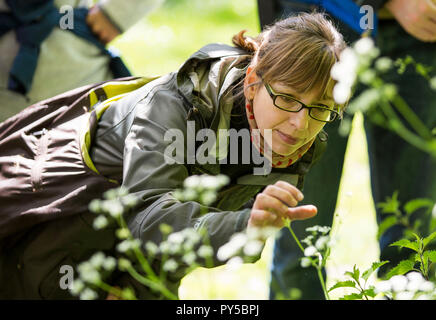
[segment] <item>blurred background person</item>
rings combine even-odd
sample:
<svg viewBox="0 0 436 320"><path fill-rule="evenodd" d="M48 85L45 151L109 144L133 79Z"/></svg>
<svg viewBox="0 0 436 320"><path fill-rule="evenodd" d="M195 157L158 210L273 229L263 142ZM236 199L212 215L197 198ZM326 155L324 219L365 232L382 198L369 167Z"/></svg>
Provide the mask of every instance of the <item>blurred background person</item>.
<svg viewBox="0 0 436 320"><path fill-rule="evenodd" d="M7 119L31 104L76 87L120 77L129 76L130 72L116 53L106 49L106 45L119 35L126 31L147 14L162 4L163 0L103 0L93 4L92 1L54 0L0 0L0 121Z"/></svg>
<svg viewBox="0 0 436 320"><path fill-rule="evenodd" d="M315 10L328 12L349 45L369 29L383 55L395 60L411 55L416 61L428 66L436 68L436 6L434 0L354 0L298 0L258 0L259 17L262 28L284 15ZM430 155L413 147L394 133L378 126L365 119L365 130L367 138L371 178L371 186L374 203L381 202L398 190L400 203L416 198L428 197L436 200L436 177L435 162ZM338 131L339 123L326 129L329 136L329 146L319 162L312 168L305 181L304 194L306 203L314 203L318 208L318 214L315 221L311 220L310 224L331 225L335 211L348 137L341 136ZM280 237L275 241L271 271L270 298L275 299L279 293L286 294L293 288L301 289L302 299L325 299L314 268L301 269L299 260L301 252L287 229L282 229ZM436 127L436 96L424 78L416 73L412 68L408 68L402 76L393 69L387 75L387 80L397 85L400 94L429 129ZM388 245L401 238L403 230L397 225L387 230L380 240L380 261L388 260L391 262L380 269L379 275L382 276L386 267L392 267L406 257L400 255L397 249ZM299 238L305 238L305 229L310 225L304 222L299 222L292 227ZM379 225L383 218L377 208L377 221ZM365 17L372 12L374 16Z"/></svg>

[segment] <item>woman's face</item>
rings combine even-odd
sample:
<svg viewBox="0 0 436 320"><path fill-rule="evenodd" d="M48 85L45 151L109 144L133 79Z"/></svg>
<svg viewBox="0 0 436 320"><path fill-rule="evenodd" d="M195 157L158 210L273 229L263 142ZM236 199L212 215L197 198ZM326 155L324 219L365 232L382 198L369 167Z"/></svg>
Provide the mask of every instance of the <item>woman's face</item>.
<svg viewBox="0 0 436 320"><path fill-rule="evenodd" d="M289 155L313 139L322 129L326 123L314 119L309 116L307 108L303 108L298 112L289 112L279 109L273 104L273 100L266 89L264 83L249 88L248 93L252 97L246 97L252 100L254 117L262 136L265 137L264 133L266 129L272 129L272 147L273 151L281 155ZM279 83L269 83L274 92L287 94L291 95L302 102L307 105L319 104L320 103L329 106L333 106L333 101L317 101L317 92L301 95L291 88L284 86ZM258 81L261 79L256 76Z"/></svg>

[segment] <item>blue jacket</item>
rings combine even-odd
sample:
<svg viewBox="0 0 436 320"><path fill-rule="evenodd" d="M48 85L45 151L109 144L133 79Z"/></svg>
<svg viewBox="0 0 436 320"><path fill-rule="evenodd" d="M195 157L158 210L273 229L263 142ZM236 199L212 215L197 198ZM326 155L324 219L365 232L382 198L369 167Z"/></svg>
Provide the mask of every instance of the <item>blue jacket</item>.
<svg viewBox="0 0 436 320"><path fill-rule="evenodd" d="M374 11L374 28L372 31L372 35L377 34L377 13L378 9L382 8L387 1L388 0L278 0L272 1L258 0L259 10L265 12L267 16L269 11L271 14L274 10L274 3L294 3L298 8L298 5L308 5L325 9L328 13L348 26L355 32L361 34L367 30L362 27L360 22L364 19L367 12L361 8L362 6L367 5L371 6ZM266 23L262 23L262 15L261 17L261 24L263 25Z"/></svg>

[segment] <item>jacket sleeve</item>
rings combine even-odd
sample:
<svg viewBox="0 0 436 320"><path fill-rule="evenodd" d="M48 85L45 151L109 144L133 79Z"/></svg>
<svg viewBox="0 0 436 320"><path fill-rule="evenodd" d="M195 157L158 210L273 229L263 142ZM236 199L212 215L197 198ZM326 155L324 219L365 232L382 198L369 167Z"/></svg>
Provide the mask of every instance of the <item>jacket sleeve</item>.
<svg viewBox="0 0 436 320"><path fill-rule="evenodd" d="M228 241L233 234L246 228L251 209L243 209L239 211L224 211L211 207L204 207L195 201L181 202L174 198L173 191L182 187L184 179L189 175L187 166L183 164L168 164L165 160L164 154L171 141L165 141L164 137L167 130L177 128L186 138L187 126L186 119L187 113L182 101L172 90L166 91L162 89L140 102L136 107L134 119L125 140L123 167L123 186L140 199L140 204L132 214L128 215L127 220L129 228L134 236L141 239L144 243L148 241L159 243L162 238L159 227L163 223L171 225L175 232L190 227L196 228L203 226L207 228L209 238L215 254L218 248ZM201 216L202 207L207 213Z"/></svg>
<svg viewBox="0 0 436 320"><path fill-rule="evenodd" d="M142 18L158 7L162 4L164 0L102 0L97 4L103 12L110 21L118 28L120 32L124 32L136 23Z"/></svg>

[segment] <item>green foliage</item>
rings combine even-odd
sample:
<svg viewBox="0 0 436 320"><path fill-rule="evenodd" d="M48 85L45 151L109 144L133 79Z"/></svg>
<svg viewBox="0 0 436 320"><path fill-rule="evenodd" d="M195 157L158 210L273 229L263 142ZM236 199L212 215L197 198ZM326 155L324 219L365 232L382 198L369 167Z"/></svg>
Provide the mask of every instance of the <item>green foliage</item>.
<svg viewBox="0 0 436 320"><path fill-rule="evenodd" d="M328 290L329 292L335 289L340 288L352 288L358 291L357 293L352 293L344 296L339 300L360 300L362 299L369 300L369 298L374 298L376 295L374 286L368 286L367 282L370 276L379 268L385 264L389 261L384 261L382 262L376 262L372 264L370 268L362 272L354 264L353 270L345 272L345 275L349 276L353 280L339 281Z"/></svg>

